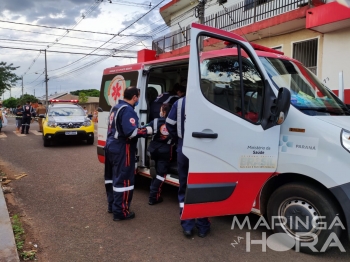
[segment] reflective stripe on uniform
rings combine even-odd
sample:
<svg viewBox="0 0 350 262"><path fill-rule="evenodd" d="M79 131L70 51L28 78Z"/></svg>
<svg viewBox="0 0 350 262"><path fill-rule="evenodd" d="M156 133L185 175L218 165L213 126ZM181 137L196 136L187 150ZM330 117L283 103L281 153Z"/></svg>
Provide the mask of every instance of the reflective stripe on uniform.
<svg viewBox="0 0 350 262"><path fill-rule="evenodd" d="M164 104L169 103L172 98L175 97L179 97L176 95L172 96L169 96L167 100L162 103Z"/></svg>
<svg viewBox="0 0 350 262"><path fill-rule="evenodd" d="M163 181L165 180L165 178L161 176L157 175L156 178L157 179Z"/></svg>
<svg viewBox="0 0 350 262"><path fill-rule="evenodd" d="M184 202L180 202L179 205L180 208L183 208L184 206Z"/></svg>
<svg viewBox="0 0 350 262"><path fill-rule="evenodd" d="M113 180L105 180L105 184L112 184L113 182Z"/></svg>
<svg viewBox="0 0 350 262"><path fill-rule="evenodd" d="M138 129L136 128L130 136L129 138L131 139L136 136L137 136Z"/></svg>
<svg viewBox="0 0 350 262"><path fill-rule="evenodd" d="M181 112L182 108L183 99L179 99L178 101L177 110L177 121L178 119L177 128L177 133L179 138L182 138L181 126L182 122Z"/></svg>
<svg viewBox="0 0 350 262"><path fill-rule="evenodd" d="M114 136L115 139L118 139L119 131L118 133L117 124L117 119L119 112L122 108L127 107L127 105L123 105L117 110L114 121L115 123L115 131L116 129ZM113 107L112 108L110 112L110 114L111 114Z"/></svg>
<svg viewBox="0 0 350 262"><path fill-rule="evenodd" d="M155 118L153 124L153 133L156 134L158 130L157 131L158 119L159 118Z"/></svg>
<svg viewBox="0 0 350 262"><path fill-rule="evenodd" d="M134 186L131 186L127 187L120 187L122 188L113 187L113 191L118 192L124 192L129 191L134 189Z"/></svg>
<svg viewBox="0 0 350 262"><path fill-rule="evenodd" d="M172 125L174 125L178 122L177 121L173 120L168 117L166 118L166 122Z"/></svg>

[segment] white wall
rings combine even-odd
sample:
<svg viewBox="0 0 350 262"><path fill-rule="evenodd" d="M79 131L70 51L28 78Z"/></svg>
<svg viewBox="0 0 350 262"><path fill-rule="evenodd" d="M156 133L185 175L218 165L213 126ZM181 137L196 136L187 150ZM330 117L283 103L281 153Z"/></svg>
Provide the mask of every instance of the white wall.
<svg viewBox="0 0 350 262"><path fill-rule="evenodd" d="M340 71L343 71L344 75L344 87L350 90L350 28L346 29L324 34L323 51L322 78L324 79L328 78L326 84L330 89L334 90L338 90L338 76Z"/></svg>

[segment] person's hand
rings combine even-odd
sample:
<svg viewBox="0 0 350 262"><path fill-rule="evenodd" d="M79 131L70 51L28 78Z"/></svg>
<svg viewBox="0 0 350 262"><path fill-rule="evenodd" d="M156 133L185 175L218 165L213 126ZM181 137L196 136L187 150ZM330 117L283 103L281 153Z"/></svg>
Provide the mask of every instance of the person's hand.
<svg viewBox="0 0 350 262"><path fill-rule="evenodd" d="M140 136L147 136L147 129L145 128L138 128L137 135Z"/></svg>

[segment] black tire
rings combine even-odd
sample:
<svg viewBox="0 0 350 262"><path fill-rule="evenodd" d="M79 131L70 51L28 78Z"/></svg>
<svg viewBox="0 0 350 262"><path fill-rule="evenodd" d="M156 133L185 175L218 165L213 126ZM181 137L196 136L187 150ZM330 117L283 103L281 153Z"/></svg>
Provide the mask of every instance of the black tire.
<svg viewBox="0 0 350 262"><path fill-rule="evenodd" d="M319 251L321 250L331 233L335 233L339 240L342 228L339 226L330 227L335 217L339 215L340 208L338 206L328 194L328 192L312 185L301 183L288 183L275 190L269 199L267 206L267 215L271 228L273 228L275 233L286 233L294 241L299 238L300 243L305 242L311 242L315 239L310 235L302 235L302 233L312 233L317 235L317 244L313 246ZM272 220L272 216L283 216L287 218L287 223L284 225L275 225L283 222L279 219ZM303 226L300 222L296 224L290 223L290 221L295 221L297 216L300 219L307 225L306 221L309 220L309 227L307 228ZM308 253L314 253L309 247L301 246L299 244L301 252ZM327 229L314 228L311 222L313 218L317 222L319 227L323 227L323 225L327 225ZM320 218L320 216L325 216L325 218Z"/></svg>
<svg viewBox="0 0 350 262"><path fill-rule="evenodd" d="M94 143L94 137L87 139L87 144L89 145L93 145Z"/></svg>
<svg viewBox="0 0 350 262"><path fill-rule="evenodd" d="M43 143L44 147L49 147L51 143L51 142L44 138L43 139Z"/></svg>

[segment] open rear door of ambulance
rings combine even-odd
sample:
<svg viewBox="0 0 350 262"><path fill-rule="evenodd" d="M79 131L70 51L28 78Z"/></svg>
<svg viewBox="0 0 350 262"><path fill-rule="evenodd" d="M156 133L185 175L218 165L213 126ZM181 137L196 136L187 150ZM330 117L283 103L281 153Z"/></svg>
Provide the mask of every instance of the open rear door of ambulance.
<svg viewBox="0 0 350 262"><path fill-rule="evenodd" d="M180 204L183 208L182 219L249 213L256 205L255 200L265 182L274 174L277 167L280 127L267 121L271 118L268 114L277 93L274 89L262 64L252 46L242 37L225 31L194 23L191 29L191 35L190 56L185 110L186 116L183 152L189 159L189 171L185 202ZM209 52L200 52L203 45L204 51L216 49L226 41L233 47Z"/></svg>

